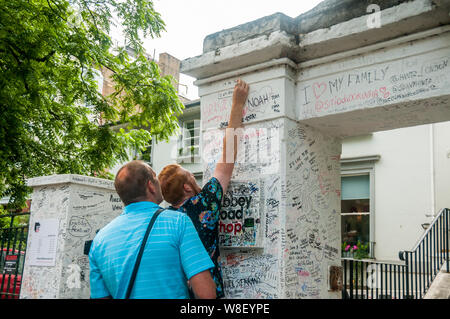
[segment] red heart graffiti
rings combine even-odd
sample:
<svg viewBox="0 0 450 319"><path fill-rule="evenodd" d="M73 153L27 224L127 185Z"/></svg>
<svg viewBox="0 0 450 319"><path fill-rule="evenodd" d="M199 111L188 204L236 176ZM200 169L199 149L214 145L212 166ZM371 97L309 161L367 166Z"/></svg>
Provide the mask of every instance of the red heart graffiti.
<svg viewBox="0 0 450 319"><path fill-rule="evenodd" d="M313 84L313 88L314 94L317 100L323 93L324 93L327 87L327 84L323 82L321 83L315 83Z"/></svg>

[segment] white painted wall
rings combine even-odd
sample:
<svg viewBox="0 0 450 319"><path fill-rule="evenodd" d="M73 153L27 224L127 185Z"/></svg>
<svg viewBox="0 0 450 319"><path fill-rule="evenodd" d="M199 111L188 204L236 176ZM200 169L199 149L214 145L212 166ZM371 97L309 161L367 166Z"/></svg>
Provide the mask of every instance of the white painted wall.
<svg viewBox="0 0 450 319"><path fill-rule="evenodd" d="M442 208L450 208L450 122L445 122L434 124L435 140L435 154L434 158L435 164L435 177L436 199L436 206L438 210Z"/></svg>
<svg viewBox="0 0 450 319"><path fill-rule="evenodd" d="M152 167L158 175L166 165L173 164L177 163L177 152L178 148L177 141L177 135L175 135L167 142L160 142L154 144L153 158L153 163ZM179 164L189 171L193 173L202 173L203 169L201 161L197 159L191 163L178 163Z"/></svg>
<svg viewBox="0 0 450 319"><path fill-rule="evenodd" d="M379 132L368 135L343 139L342 158L375 155L381 155L380 160L375 163L374 173L375 179L374 209L375 219L374 227L375 235L375 257L380 260L398 260L398 251L412 249L424 230L421 225L432 220L429 216L433 210L432 177L431 162L434 157L435 192L434 201L436 214L441 209L450 206L450 158L448 157L450 149L450 121L438 124L417 126L413 127ZM430 130L432 126L434 131L434 151L432 158L431 154L431 143Z"/></svg>

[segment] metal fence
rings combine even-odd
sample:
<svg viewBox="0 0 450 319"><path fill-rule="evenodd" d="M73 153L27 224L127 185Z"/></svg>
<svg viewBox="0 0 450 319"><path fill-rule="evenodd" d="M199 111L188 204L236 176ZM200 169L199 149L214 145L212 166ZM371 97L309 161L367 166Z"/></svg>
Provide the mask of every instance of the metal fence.
<svg viewBox="0 0 450 319"><path fill-rule="evenodd" d="M449 248L449 227L450 209L443 209L440 213L434 220L414 248L410 251L400 251L399 256L401 261L397 263L385 263L372 260L366 260L342 259L344 288L343 289L343 299L419 299L423 298L438 273L445 263L447 271L449 273Z"/></svg>
<svg viewBox="0 0 450 319"><path fill-rule="evenodd" d="M384 263L372 261L363 260L343 259L343 277L344 282L343 299L406 299L406 269L405 265L401 264Z"/></svg>
<svg viewBox="0 0 450 319"><path fill-rule="evenodd" d="M30 212L12 213L0 215L0 220L3 221L3 227L0 228L0 299L19 299L21 284L28 233L28 223Z"/></svg>

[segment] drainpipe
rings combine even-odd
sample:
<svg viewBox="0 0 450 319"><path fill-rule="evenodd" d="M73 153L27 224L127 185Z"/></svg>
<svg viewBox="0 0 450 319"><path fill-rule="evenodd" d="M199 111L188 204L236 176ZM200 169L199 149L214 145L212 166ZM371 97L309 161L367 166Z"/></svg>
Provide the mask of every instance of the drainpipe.
<svg viewBox="0 0 450 319"><path fill-rule="evenodd" d="M430 179L431 189L431 213L433 219L436 216L435 211L435 175L434 154L434 124L430 124L430 173L431 181Z"/></svg>

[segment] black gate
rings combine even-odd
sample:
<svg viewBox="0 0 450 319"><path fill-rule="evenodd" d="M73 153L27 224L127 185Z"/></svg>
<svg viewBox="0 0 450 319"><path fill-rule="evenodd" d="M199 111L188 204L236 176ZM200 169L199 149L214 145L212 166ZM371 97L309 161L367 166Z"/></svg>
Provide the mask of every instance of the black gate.
<svg viewBox="0 0 450 319"><path fill-rule="evenodd" d="M17 213L10 212L6 213L0 214L0 299L19 299L24 264L28 233L28 225L30 212L21 212Z"/></svg>

